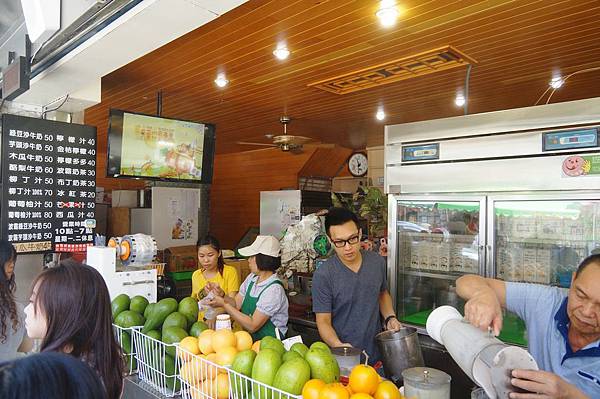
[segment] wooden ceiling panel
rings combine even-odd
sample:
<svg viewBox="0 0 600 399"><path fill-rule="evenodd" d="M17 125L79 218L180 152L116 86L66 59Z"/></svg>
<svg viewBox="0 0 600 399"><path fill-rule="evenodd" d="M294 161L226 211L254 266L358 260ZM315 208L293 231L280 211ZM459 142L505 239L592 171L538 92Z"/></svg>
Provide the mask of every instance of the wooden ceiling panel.
<svg viewBox="0 0 600 399"><path fill-rule="evenodd" d="M104 77L102 81L102 102L86 111L86 122L98 124L100 136L106 134L108 107L148 113L154 112L156 91L163 91L163 116L210 122L217 124L217 152L247 151L253 147L234 145L239 140L265 140L264 135L281 133L278 117L287 113L292 119L288 132L354 148L383 140L383 125L373 119L378 105L384 105L388 124L460 115L463 111L453 106L454 95L464 87L465 68L440 72L340 96L308 87L308 83L329 78L450 44L478 61L471 71L469 111L473 113L533 105L546 88L554 73L565 74L600 65L600 28L596 16L600 11L600 0L512 0L464 0L396 1L403 14L394 29L381 28L374 14L380 2L375 0L340 1L306 0L251 0L221 17ZM575 76L551 98L553 102L600 96L599 71ZM272 51L282 39L292 51L290 58L282 63L273 57ZM226 71L230 84L223 90L212 83L218 71Z"/></svg>

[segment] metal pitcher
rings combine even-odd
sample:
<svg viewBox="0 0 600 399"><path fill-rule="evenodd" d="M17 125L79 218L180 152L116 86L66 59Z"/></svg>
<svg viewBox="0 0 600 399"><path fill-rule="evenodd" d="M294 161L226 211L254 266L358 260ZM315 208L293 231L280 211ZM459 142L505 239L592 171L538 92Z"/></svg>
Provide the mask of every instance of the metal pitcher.
<svg viewBox="0 0 600 399"><path fill-rule="evenodd" d="M384 367L385 376L397 385L402 384L402 371L409 368L424 366L424 363L416 329L409 327L403 327L397 331L385 331L376 335L375 339L379 349Z"/></svg>

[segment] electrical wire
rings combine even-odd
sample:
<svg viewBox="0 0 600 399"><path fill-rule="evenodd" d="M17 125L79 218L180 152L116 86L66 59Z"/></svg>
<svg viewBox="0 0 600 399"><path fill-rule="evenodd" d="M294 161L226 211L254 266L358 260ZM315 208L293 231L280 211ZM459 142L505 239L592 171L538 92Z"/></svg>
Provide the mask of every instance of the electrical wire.
<svg viewBox="0 0 600 399"><path fill-rule="evenodd" d="M56 107L52 109L45 109L42 113L41 117L43 118L41 119L46 119L46 115L48 112L52 112L57 110L63 106L65 104L69 97L69 94L67 94L64 99L59 106Z"/></svg>
<svg viewBox="0 0 600 399"><path fill-rule="evenodd" d="M552 90L548 96L547 100L546 100L545 104L549 104L549 103L554 93L561 87L553 88L550 85L542 94L535 103L534 105L538 105L539 103L549 90L553 89ZM563 86L570 77L583 73L595 71L600 70L600 67L592 67L594 68L589 68L581 70L576 71L568 75L563 79L562 80L562 81Z"/></svg>

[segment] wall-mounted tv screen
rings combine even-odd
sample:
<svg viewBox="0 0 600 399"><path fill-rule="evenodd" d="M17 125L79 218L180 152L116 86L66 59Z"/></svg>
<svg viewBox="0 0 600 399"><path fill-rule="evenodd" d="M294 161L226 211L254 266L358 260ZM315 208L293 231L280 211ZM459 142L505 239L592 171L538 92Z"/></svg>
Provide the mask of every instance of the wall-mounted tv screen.
<svg viewBox="0 0 600 399"><path fill-rule="evenodd" d="M172 119L111 109L109 119L107 176L196 182L209 184L212 180L215 142L215 127L211 124Z"/></svg>

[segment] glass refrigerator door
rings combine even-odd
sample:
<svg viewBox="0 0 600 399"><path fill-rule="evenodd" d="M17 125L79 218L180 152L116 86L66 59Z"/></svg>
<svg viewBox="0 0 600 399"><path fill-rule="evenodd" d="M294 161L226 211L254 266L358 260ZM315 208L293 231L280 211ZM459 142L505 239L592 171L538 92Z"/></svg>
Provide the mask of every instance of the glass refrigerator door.
<svg viewBox="0 0 600 399"><path fill-rule="evenodd" d="M398 196L395 204L396 230L395 288L397 309L401 321L420 326L425 325L429 313L435 308L442 305L451 305L462 311L465 303L457 296L455 282L459 276L469 273L480 274L483 270L483 220L485 201L481 198L460 199L436 198L432 200L422 200Z"/></svg>
<svg viewBox="0 0 600 399"><path fill-rule="evenodd" d="M539 197L534 196L510 197L490 197L489 218L494 221L489 226L489 235L493 240L490 263L494 265L490 275L502 280L558 286L566 288L570 287L571 277L581 260L592 253L600 253L600 201L586 196L574 197L568 195ZM524 323L514 314L506 314L501 339L514 343L526 345Z"/></svg>

